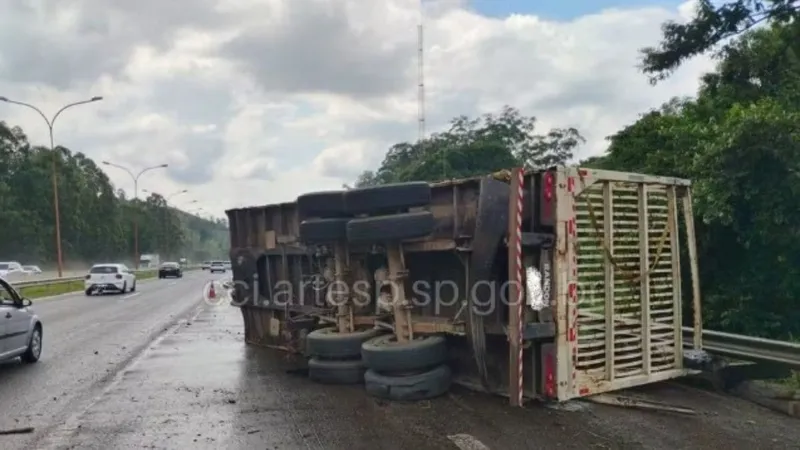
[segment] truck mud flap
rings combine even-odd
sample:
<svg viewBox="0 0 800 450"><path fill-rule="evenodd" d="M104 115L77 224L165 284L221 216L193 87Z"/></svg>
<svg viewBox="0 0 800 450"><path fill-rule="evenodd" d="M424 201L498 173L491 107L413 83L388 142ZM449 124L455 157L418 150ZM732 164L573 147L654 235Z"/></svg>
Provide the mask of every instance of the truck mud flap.
<svg viewBox="0 0 800 450"><path fill-rule="evenodd" d="M475 224L470 264L470 274L469 286L475 286L478 282L491 280L494 270L494 264L498 250L501 246L508 226L508 204L510 192L510 186L505 183L488 177L481 179L477 213ZM482 310L477 312L477 303L487 304L487 297L492 293L476 290L474 296L479 298L470 298L471 303L468 308L468 336L481 382L486 389L490 389L486 357L486 340Z"/></svg>

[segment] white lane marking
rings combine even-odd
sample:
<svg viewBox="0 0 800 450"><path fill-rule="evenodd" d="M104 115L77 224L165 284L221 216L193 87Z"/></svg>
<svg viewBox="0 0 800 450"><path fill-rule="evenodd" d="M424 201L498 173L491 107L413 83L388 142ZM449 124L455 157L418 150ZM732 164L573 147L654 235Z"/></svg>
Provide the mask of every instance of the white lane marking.
<svg viewBox="0 0 800 450"><path fill-rule="evenodd" d="M121 298L121 302L123 300L126 300L137 296L140 295L140 292L136 292L125 296Z"/></svg>
<svg viewBox="0 0 800 450"><path fill-rule="evenodd" d="M490 450L488 446L487 446L477 439L471 435L467 434L454 434L447 437L461 450Z"/></svg>
<svg viewBox="0 0 800 450"><path fill-rule="evenodd" d="M177 284L177 282L175 281L173 281L169 283L168 286L172 286Z"/></svg>

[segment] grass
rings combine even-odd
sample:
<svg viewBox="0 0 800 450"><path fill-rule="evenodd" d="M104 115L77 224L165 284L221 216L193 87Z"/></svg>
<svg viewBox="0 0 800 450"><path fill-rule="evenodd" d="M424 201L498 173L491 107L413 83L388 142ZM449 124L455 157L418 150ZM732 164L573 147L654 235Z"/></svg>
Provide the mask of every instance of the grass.
<svg viewBox="0 0 800 450"><path fill-rule="evenodd" d="M800 371L792 371L792 375L787 379L781 380L781 384L784 384L797 390L800 392Z"/></svg>
<svg viewBox="0 0 800 450"><path fill-rule="evenodd" d="M30 299L34 299L81 291L84 289L84 279L71 281L27 286L18 289L21 296ZM157 270L142 272L137 274L137 280L143 280L157 277Z"/></svg>
<svg viewBox="0 0 800 450"><path fill-rule="evenodd" d="M75 281L26 286L19 289L18 290L21 296L25 298L32 299L69 293L83 290L84 286L84 280L75 280Z"/></svg>

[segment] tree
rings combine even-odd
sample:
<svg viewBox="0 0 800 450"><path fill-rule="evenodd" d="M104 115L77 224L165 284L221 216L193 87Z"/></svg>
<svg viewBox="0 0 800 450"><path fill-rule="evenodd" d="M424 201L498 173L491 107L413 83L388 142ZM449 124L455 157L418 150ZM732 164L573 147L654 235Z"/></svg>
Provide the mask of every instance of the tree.
<svg viewBox="0 0 800 450"><path fill-rule="evenodd" d="M797 91L800 76L798 27L793 23L749 32L728 45L715 71L704 76L697 99L676 99L643 116L611 137L607 155L584 162L587 166L683 177L693 180L694 207L703 294L705 324L710 327L770 337L784 338L800 334L800 98Z"/></svg>
<svg viewBox="0 0 800 450"><path fill-rule="evenodd" d="M117 260L133 262L133 219L135 214L140 221L139 237L142 251L160 253L163 257L173 259L184 256L192 258L196 252L206 252L217 258L227 254L227 230L224 224L198 219L187 222L182 219L183 213L168 207L164 199L156 194L143 201L132 201L125 198L123 191L114 189L106 175L92 159L63 147L53 149L31 146L22 129L0 122L0 237L0 260L17 260L23 263L52 266L55 258L55 224L52 200L51 167L54 150L58 160L61 231L64 259L68 266L78 263ZM213 230L206 239L190 239L197 228Z"/></svg>
<svg viewBox="0 0 800 450"><path fill-rule="evenodd" d="M644 72L649 75L652 83L665 79L683 62L692 57L706 52L716 47L726 40L741 34L764 22L772 22L778 24L794 24L800 13L800 2L793 0L737 0L717 6L709 0L700 0L693 19L687 23L666 22L662 27L663 37L658 47L650 47L643 49L642 67Z"/></svg>
<svg viewBox="0 0 800 450"><path fill-rule="evenodd" d="M451 178L461 178L481 175L506 168L523 165L527 167L540 168L564 163L572 157L574 149L585 141L575 128L554 129L543 135L535 134L536 118L523 116L517 109L507 106L497 114L486 114L477 119L461 116L453 119L447 131L435 134L418 143L397 143L389 149L377 171L364 171L356 181L356 187L407 181L434 181Z"/></svg>

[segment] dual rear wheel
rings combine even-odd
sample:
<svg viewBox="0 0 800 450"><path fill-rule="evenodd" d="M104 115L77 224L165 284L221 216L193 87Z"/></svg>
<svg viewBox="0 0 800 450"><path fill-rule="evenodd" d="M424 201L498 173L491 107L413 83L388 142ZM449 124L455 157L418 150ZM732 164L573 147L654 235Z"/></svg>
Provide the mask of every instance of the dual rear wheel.
<svg viewBox="0 0 800 450"><path fill-rule="evenodd" d="M382 334L376 329L361 330L351 333L340 333L333 328L324 328L311 332L306 339L306 352L311 358L308 365L310 379L318 382L332 384L359 384L363 382L368 393L372 396L388 400L413 401L433 398L445 394L451 386L452 374L446 363L448 358L446 340L443 336L426 336L402 343L397 342L393 335Z"/></svg>

